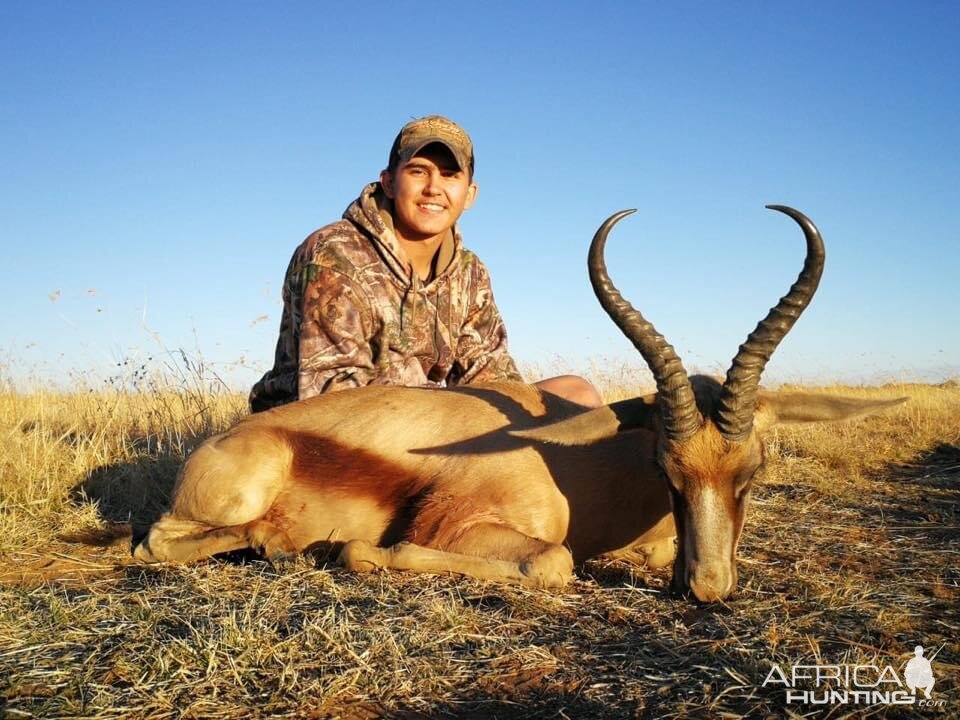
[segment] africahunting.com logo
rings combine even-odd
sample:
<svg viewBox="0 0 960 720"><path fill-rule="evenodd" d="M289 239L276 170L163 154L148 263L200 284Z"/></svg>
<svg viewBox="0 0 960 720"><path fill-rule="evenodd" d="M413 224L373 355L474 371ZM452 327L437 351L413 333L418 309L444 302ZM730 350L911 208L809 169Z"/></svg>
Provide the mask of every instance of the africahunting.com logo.
<svg viewBox="0 0 960 720"><path fill-rule="evenodd" d="M841 665L794 665L787 667L773 666L762 683L763 687L783 687L786 705L915 705L923 707L943 707L946 701L934 699L931 693L936 681L932 663L942 646L928 658L924 656L924 648L918 645L905 665L900 664L901 672L890 665L880 666L871 664Z"/></svg>

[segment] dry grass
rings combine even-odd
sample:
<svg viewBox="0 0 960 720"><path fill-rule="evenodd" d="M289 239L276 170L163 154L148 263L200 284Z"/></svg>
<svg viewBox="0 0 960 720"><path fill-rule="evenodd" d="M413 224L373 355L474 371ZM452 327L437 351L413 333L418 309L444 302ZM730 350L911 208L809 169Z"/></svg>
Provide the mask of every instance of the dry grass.
<svg viewBox="0 0 960 720"><path fill-rule="evenodd" d="M873 707L876 717L956 716L960 709L958 684L958 482L960 478L960 389L953 387L826 388L827 392L887 397L908 394L912 402L883 415L846 424L782 429L768 436L770 462L755 499L741 551L740 593L727 604L707 608L665 594L668 572L593 560L564 592L535 591L459 578L386 573L358 576L304 558L278 568L244 557L186 567L138 567L129 564L128 522L139 529L155 517L167 498L177 465L198 441L242 416L245 400L206 383L174 383L70 394L0 394L0 710L5 717L190 718L291 717L783 717L790 714L780 689L759 687L773 663L889 664L900 670L916 643L940 651L934 664L940 709ZM863 716L863 709L792 707L796 715ZM610 397L630 392L604 384Z"/></svg>

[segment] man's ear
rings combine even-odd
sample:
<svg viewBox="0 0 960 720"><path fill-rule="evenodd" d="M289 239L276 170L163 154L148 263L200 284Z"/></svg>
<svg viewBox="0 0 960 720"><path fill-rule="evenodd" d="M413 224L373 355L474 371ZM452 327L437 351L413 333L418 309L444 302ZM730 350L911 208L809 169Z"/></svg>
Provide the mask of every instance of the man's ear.
<svg viewBox="0 0 960 720"><path fill-rule="evenodd" d="M393 179L392 173L389 170L385 169L380 172L380 183L385 195L390 199L394 199L394 195L392 183Z"/></svg>
<svg viewBox="0 0 960 720"><path fill-rule="evenodd" d="M479 186L475 183L471 182L468 188L467 197L464 207L464 209L469 209L475 202L479 192Z"/></svg>

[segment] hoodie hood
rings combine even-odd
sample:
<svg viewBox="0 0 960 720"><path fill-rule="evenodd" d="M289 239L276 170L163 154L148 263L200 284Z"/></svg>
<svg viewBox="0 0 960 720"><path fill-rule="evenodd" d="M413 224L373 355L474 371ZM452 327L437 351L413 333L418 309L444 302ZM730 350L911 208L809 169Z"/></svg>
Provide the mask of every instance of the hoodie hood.
<svg viewBox="0 0 960 720"><path fill-rule="evenodd" d="M375 384L434 387L486 382L523 380L507 350L505 329L494 299L487 269L473 253L464 249L455 227L439 248L430 282L421 283L394 231L390 203L377 183L371 183L345 211L344 218L314 231L299 245L290 261L282 290L284 306L273 368L256 384L249 399L254 412L328 392Z"/></svg>
<svg viewBox="0 0 960 720"><path fill-rule="evenodd" d="M371 239L377 251L396 278L406 287L414 283L414 273L410 262L394 231L391 200L385 195L379 182L373 182L364 187L359 198L352 203L344 212L343 217L357 226ZM434 264L435 272L428 285L450 271L454 257L459 254L462 240L455 226L438 249Z"/></svg>

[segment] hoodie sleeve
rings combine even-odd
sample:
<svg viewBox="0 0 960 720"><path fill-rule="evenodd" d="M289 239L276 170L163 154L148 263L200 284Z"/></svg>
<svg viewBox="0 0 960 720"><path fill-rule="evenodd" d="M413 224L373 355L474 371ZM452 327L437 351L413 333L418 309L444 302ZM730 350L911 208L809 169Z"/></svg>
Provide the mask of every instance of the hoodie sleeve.
<svg viewBox="0 0 960 720"><path fill-rule="evenodd" d="M301 400L326 392L369 385L377 376L370 341L375 331L373 314L364 291L348 277L334 269L310 264L303 269L302 311L298 349L298 396Z"/></svg>
<svg viewBox="0 0 960 720"><path fill-rule="evenodd" d="M468 311L460 331L455 362L450 379L450 385L500 381L522 381L522 377L508 351L506 331L503 321L494 300L489 274L485 266L474 256L472 277L466 301Z"/></svg>

